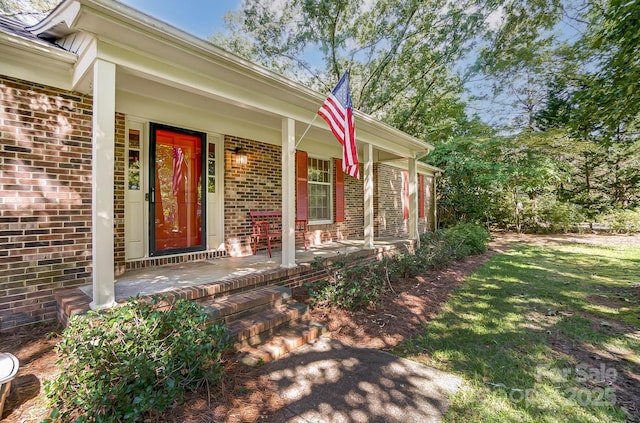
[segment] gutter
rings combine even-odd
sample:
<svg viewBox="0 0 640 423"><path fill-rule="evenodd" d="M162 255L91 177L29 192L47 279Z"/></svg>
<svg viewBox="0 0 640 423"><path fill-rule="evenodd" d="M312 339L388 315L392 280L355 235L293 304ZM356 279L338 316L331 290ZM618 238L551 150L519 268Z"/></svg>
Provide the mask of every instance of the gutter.
<svg viewBox="0 0 640 423"><path fill-rule="evenodd" d="M66 51L56 46L50 45L43 42L39 42L21 37L16 35L5 32L0 32L0 44L16 46L21 50L32 53L69 64L74 64L77 60L77 55Z"/></svg>

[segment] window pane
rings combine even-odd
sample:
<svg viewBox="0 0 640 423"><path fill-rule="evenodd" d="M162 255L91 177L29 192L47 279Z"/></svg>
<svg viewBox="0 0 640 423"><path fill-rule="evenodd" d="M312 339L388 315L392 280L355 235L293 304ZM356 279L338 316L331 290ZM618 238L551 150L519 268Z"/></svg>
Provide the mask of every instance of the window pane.
<svg viewBox="0 0 640 423"><path fill-rule="evenodd" d="M215 193L215 144L209 142L208 147L207 162L208 180L207 187L207 192L211 193Z"/></svg>
<svg viewBox="0 0 640 423"><path fill-rule="evenodd" d="M330 161L313 158L308 158L308 212L310 221L331 220L331 165Z"/></svg>
<svg viewBox="0 0 640 423"><path fill-rule="evenodd" d="M128 186L129 190L140 190L140 152L137 150L129 150L129 157L128 180Z"/></svg>

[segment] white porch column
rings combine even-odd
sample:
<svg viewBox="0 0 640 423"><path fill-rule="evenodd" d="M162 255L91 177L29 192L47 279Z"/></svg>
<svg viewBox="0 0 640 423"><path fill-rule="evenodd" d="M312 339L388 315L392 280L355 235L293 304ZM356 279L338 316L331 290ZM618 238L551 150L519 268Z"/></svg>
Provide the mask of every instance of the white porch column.
<svg viewBox="0 0 640 423"><path fill-rule="evenodd" d="M114 166L115 144L115 81L116 69L115 64L98 59L93 66L93 107L92 152L92 216L93 300L89 306L93 309L112 307L115 303L114 270Z"/></svg>
<svg viewBox="0 0 640 423"><path fill-rule="evenodd" d="M373 199L374 195L373 170L373 148L372 144L364 144L364 173L363 177L364 181L364 248L370 249L374 249L374 204Z"/></svg>
<svg viewBox="0 0 640 423"><path fill-rule="evenodd" d="M295 259L295 121L290 118L283 118L282 121L282 262L281 267L290 268L296 266Z"/></svg>
<svg viewBox="0 0 640 423"><path fill-rule="evenodd" d="M433 177L432 182L433 209L434 231L438 231L438 219L437 206L438 208L437 199L437 179L440 175L440 173L436 173Z"/></svg>
<svg viewBox="0 0 640 423"><path fill-rule="evenodd" d="M416 247L419 247L420 243L419 237L418 222L418 185L417 164L417 160L414 158L408 158L408 165L409 187L409 238L416 241Z"/></svg>

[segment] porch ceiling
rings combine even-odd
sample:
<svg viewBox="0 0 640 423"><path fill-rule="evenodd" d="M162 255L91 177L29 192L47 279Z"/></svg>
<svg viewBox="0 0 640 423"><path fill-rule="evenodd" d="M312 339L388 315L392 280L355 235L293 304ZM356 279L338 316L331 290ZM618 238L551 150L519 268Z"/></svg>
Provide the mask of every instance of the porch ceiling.
<svg viewBox="0 0 640 423"><path fill-rule="evenodd" d="M255 128L263 129L269 142L279 143L283 117L296 120L296 135L300 136L324 99L323 95L202 40L121 3L109 0L65 0L47 19L32 28L33 33L55 40L78 54L79 59L75 69L75 89L90 92L93 59L98 58L118 65L118 90L171 102L180 102L201 110L216 110L216 114L231 121L249 123ZM431 149L430 145L356 111L357 140L373 145L377 151L385 151L387 155L405 158L423 155ZM306 137L314 144L328 147L336 143L324 121L317 119Z"/></svg>
<svg viewBox="0 0 640 423"><path fill-rule="evenodd" d="M255 109L229 99L204 92L193 92L140 76L126 68L119 67L117 74L117 86L118 94L116 98L117 110L134 116L139 115L154 119L154 110L165 105L165 109L174 109L176 121L162 123L185 125L194 130L209 131L261 141L276 145L281 145L282 116L265 110ZM341 148L333 135L328 129L312 126L302 140L298 148L305 151L337 157L341 156ZM308 122L296 121L296 140L300 139L315 114L308 116ZM376 160L398 159L402 156L376 149ZM206 127L201 125L206 116Z"/></svg>
<svg viewBox="0 0 640 423"><path fill-rule="evenodd" d="M191 129L202 130L212 130L219 133L257 140L277 145L281 145L282 116L263 109L256 109L235 101L203 91L194 92L136 75L125 68L119 67L117 75L117 110L133 115L141 114L147 117L153 117L154 112L150 110L145 111L144 107L157 108L163 104L175 110L176 118L182 122L192 116L194 120L185 122ZM307 133L301 146L313 144L323 150L329 150L338 153L342 150L330 131L314 127ZM298 121L296 125L296 139L301 138L308 123ZM201 116L206 116L206 127L202 124ZM178 110L184 110L182 118ZM315 116L309 115L309 122ZM175 124L178 122L165 122ZM148 106L143 105L147 102Z"/></svg>

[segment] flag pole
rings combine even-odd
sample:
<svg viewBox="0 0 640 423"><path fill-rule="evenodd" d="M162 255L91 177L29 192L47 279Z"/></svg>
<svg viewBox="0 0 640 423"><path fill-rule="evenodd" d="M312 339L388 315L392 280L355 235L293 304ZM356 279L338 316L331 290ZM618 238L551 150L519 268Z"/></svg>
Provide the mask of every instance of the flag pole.
<svg viewBox="0 0 640 423"><path fill-rule="evenodd" d="M309 130L311 126L318 116L318 114L315 114L314 118L312 120L308 125L301 137L298 140L295 145L295 149L297 149L298 146L301 141L307 133Z"/></svg>

